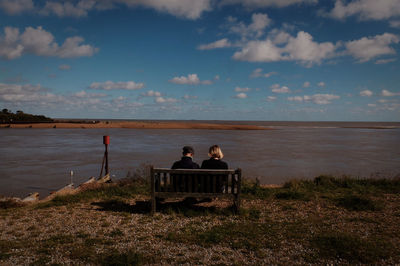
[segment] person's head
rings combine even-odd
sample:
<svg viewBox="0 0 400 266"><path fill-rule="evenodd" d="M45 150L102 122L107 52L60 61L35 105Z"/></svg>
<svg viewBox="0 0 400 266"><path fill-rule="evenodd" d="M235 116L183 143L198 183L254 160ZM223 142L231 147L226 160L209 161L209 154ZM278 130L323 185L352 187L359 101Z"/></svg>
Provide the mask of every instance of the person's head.
<svg viewBox="0 0 400 266"><path fill-rule="evenodd" d="M214 145L209 148L209 152L208 155L212 158L218 159L222 159L224 155L223 154L219 146L218 145Z"/></svg>
<svg viewBox="0 0 400 266"><path fill-rule="evenodd" d="M184 146L183 148L183 152L181 153L185 156L189 156L192 157L194 155L194 151L193 147L189 146Z"/></svg>

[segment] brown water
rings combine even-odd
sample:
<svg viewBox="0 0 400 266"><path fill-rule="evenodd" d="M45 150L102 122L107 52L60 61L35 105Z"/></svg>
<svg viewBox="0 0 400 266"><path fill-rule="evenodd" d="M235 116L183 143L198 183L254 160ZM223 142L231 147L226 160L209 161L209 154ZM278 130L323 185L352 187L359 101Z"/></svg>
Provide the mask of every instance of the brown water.
<svg viewBox="0 0 400 266"><path fill-rule="evenodd" d="M74 171L73 182L77 184L84 182L91 176L99 176L104 150L102 135L110 135L111 141L109 152L111 174L118 178L125 177L128 172L143 164L152 164L156 167L170 167L174 161L179 159L182 145L193 145L196 152L194 160L199 163L207 157L207 148L213 144L219 144L225 155L224 159L231 168L242 168L245 177L259 177L263 183L273 183L278 184L294 178L312 178L320 174L349 175L360 177L393 177L400 174L400 129L341 128L342 124L328 123L313 123L281 122L286 124L273 124L265 122L253 122L261 125L274 126L277 130L251 131L202 130L106 129L0 129L0 194L10 196L24 196L31 192L38 191L42 197L70 182L70 170ZM400 123L380 123L379 126L390 127L398 127ZM372 127L378 124L361 123L362 127ZM356 126L361 127L357 124L345 124L346 127Z"/></svg>

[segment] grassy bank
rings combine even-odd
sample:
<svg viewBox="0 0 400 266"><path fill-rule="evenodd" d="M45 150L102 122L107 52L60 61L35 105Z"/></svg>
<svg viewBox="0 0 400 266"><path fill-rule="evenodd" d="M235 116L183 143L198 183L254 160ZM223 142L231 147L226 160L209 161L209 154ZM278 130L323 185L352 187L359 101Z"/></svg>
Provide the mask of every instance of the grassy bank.
<svg viewBox="0 0 400 266"><path fill-rule="evenodd" d="M108 186L93 187L75 195L57 197L51 201L30 206L0 205L0 224L3 229L0 235L0 264L89 264L102 265L179 264L183 263L202 264L323 264L331 263L370 264L393 264L400 263L398 251L400 247L400 180L365 180L320 176L310 181L292 181L279 188L266 188L247 180L243 185L242 208L239 215L232 215L229 201L219 200L194 204L188 201L172 201L161 203L155 216L150 216L148 184L143 180L129 180Z"/></svg>

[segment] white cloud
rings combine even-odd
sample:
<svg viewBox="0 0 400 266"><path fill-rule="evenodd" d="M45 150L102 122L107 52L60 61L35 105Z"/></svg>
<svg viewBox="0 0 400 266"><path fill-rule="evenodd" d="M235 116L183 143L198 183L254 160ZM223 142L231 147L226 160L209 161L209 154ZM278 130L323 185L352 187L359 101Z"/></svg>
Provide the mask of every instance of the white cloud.
<svg viewBox="0 0 400 266"><path fill-rule="evenodd" d="M25 85L7 84L0 83L0 101L11 103L35 103L38 105L42 105L45 103L58 103L63 101L64 99L62 96L53 94L48 92L43 88L39 85L35 85L27 84Z"/></svg>
<svg viewBox="0 0 400 266"><path fill-rule="evenodd" d="M338 19L344 19L351 16L357 16L362 20L381 20L399 16L400 14L400 0L386 0L382 1L372 0L355 0L350 2L346 4L341 0L336 0L334 8L330 11L328 15L333 18Z"/></svg>
<svg viewBox="0 0 400 266"><path fill-rule="evenodd" d="M270 87L272 92L277 93L288 93L292 91L286 86L282 86L282 88L279 84L275 84Z"/></svg>
<svg viewBox="0 0 400 266"><path fill-rule="evenodd" d="M179 77L175 77L169 81L176 84L181 84L181 85L185 84L196 85L200 83L200 79L199 79L197 74L189 74L187 77L183 76Z"/></svg>
<svg viewBox="0 0 400 266"><path fill-rule="evenodd" d="M119 82L107 81L105 82L93 82L89 87L90 89L107 90L136 90L140 89L144 87L144 83L137 83L133 81L123 82Z"/></svg>
<svg viewBox="0 0 400 266"><path fill-rule="evenodd" d="M318 104L322 105L325 104L330 104L332 100L340 99L340 96L336 95L328 94L316 94L311 96L311 99L307 98L309 97L304 96L305 98L303 99L307 100L310 100L315 103Z"/></svg>
<svg viewBox="0 0 400 266"><path fill-rule="evenodd" d="M400 96L400 92L391 92L387 90L382 90L381 93L382 96L387 97Z"/></svg>
<svg viewBox="0 0 400 266"><path fill-rule="evenodd" d="M257 8L276 7L281 8L297 4L313 4L318 2L318 0L222 0L220 5L229 5L240 4L248 8Z"/></svg>
<svg viewBox="0 0 400 266"><path fill-rule="evenodd" d="M44 6L35 8L32 0L0 0L0 7L6 12L11 15L16 15L29 10L33 10L42 15L55 15L61 17L83 17L87 16L89 11L96 10L106 10L115 8L119 5L123 5L131 8L142 7L153 9L163 13L167 13L179 17L193 20L200 18L203 12L209 11L212 9L211 0L187 0L183 1L171 0L107 0L103 1L97 0L63 1L46 1Z"/></svg>
<svg viewBox="0 0 400 266"><path fill-rule="evenodd" d="M360 95L365 97L369 97L373 95L373 92L369 90L364 90L359 93Z"/></svg>
<svg viewBox="0 0 400 266"><path fill-rule="evenodd" d="M190 95L186 94L182 97L186 100L193 99L197 99L198 97L199 96Z"/></svg>
<svg viewBox="0 0 400 266"><path fill-rule="evenodd" d="M160 12L168 13L178 17L189 19L196 19L200 18L203 12L211 10L211 0L187 0L183 1L171 0L119 0L117 1L123 3L130 7L142 6L145 7L152 8Z"/></svg>
<svg viewBox="0 0 400 266"><path fill-rule="evenodd" d="M244 47L239 51L234 53L233 58L237 60L243 61L256 62L274 62L284 60L281 49L273 44L272 41L268 39L264 41L250 41L244 45Z"/></svg>
<svg viewBox="0 0 400 266"><path fill-rule="evenodd" d="M247 92L251 90L251 88L245 87L246 88L236 87L235 90L237 92Z"/></svg>
<svg viewBox="0 0 400 266"><path fill-rule="evenodd" d="M394 21L390 21L390 23L389 23L391 27L396 28L400 28L400 20L392 20Z"/></svg>
<svg viewBox="0 0 400 266"><path fill-rule="evenodd" d="M261 73L263 72L263 69L259 68L258 68L256 69L251 73L250 78L254 78L263 77L268 78L272 76L273 75L279 74L276 72Z"/></svg>
<svg viewBox="0 0 400 266"><path fill-rule="evenodd" d="M377 35L373 37L364 37L358 40L352 41L345 43L346 48L348 53L355 58L359 60L359 62L365 62L371 60L371 59L379 56L386 55L396 54L395 48L389 46L394 43L399 43L400 40L398 36L389 33L385 33L381 35Z"/></svg>
<svg viewBox="0 0 400 266"><path fill-rule="evenodd" d="M319 63L324 59L332 57L334 54L336 47L335 45L329 42L319 43L313 41L313 37L308 33L303 31L299 31L296 37L290 37L286 46L283 50L284 52L288 53L288 60L292 60L299 61L305 64Z"/></svg>
<svg viewBox="0 0 400 266"><path fill-rule="evenodd" d="M369 103L369 104L366 105L369 107L376 107L378 105L374 104Z"/></svg>
<svg viewBox="0 0 400 266"><path fill-rule="evenodd" d="M257 38L263 35L264 34L264 30L270 25L271 21L267 14L258 13L254 13L252 16L252 22L248 25L247 26L242 22L237 22L236 18L230 17L228 17L228 29L230 33L237 34L243 38L243 39L252 38Z"/></svg>
<svg viewBox="0 0 400 266"><path fill-rule="evenodd" d="M141 94L142 96L147 97L161 97L162 95L161 93L156 91L150 90L146 92Z"/></svg>
<svg viewBox="0 0 400 266"><path fill-rule="evenodd" d="M72 95L73 96L80 98L97 98L106 97L107 95L108 94L100 93L87 93L87 92L83 90L81 91L80 91Z"/></svg>
<svg viewBox="0 0 400 266"><path fill-rule="evenodd" d="M7 14L11 15L15 15L20 14L24 12L29 11L34 9L34 4L32 0L0 0L0 9L3 9Z"/></svg>
<svg viewBox="0 0 400 266"><path fill-rule="evenodd" d="M174 77L173 79L169 80L169 82L182 85L199 85L197 84L209 85L213 84L213 81L209 80L205 80L201 81L198 76L197 74L188 74L188 76Z"/></svg>
<svg viewBox="0 0 400 266"><path fill-rule="evenodd" d="M267 38L265 41L250 41L244 45L241 51L234 53L233 58L237 60L255 62L265 62L288 61L297 61L307 66L317 63L318 65L323 60L334 56L334 53L336 49L335 45L329 42L319 43L313 41L313 37L308 33L301 31L299 31L296 37L289 37L286 41L285 46L276 46L272 40Z"/></svg>
<svg viewBox="0 0 400 266"><path fill-rule="evenodd" d="M397 61L397 59L395 58L391 58L387 59L381 59L376 61L375 64L385 64Z"/></svg>
<svg viewBox="0 0 400 266"><path fill-rule="evenodd" d="M325 83L321 81L322 82L320 82L316 85L320 87L324 87L327 85Z"/></svg>
<svg viewBox="0 0 400 266"><path fill-rule="evenodd" d="M303 88L307 88L310 87L311 83L307 81L303 83Z"/></svg>
<svg viewBox="0 0 400 266"><path fill-rule="evenodd" d="M98 48L88 45L81 44L84 39L78 36L67 38L64 42L61 47L54 41L54 37L51 33L46 31L40 26L36 28L27 27L21 35L18 28L8 27L4 27L4 37L0 37L0 57L10 60L20 57L25 53L32 54L39 56L51 56L65 58L81 57L86 56L91 56L98 51Z"/></svg>
<svg viewBox="0 0 400 266"><path fill-rule="evenodd" d="M288 100L291 101L304 102L308 102L310 101L316 104L323 105L330 104L332 100L340 99L340 96L331 94L314 94L316 95L307 96L309 95L300 96L288 97Z"/></svg>
<svg viewBox="0 0 400 266"><path fill-rule="evenodd" d="M292 97L288 97L288 100L291 101L296 101L300 102L304 101L304 100L302 96L294 96Z"/></svg>
<svg viewBox="0 0 400 266"><path fill-rule="evenodd" d="M200 50L208 50L220 48L224 48L231 47L232 45L227 38L224 38L222 39L209 44L203 44L198 46L197 49Z"/></svg>
<svg viewBox="0 0 400 266"><path fill-rule="evenodd" d="M174 103L178 101L177 99L173 98L172 98L156 97L155 100L156 103Z"/></svg>
<svg viewBox="0 0 400 266"><path fill-rule="evenodd" d="M266 99L268 102L274 101L278 98L275 96L268 96Z"/></svg>
<svg viewBox="0 0 400 266"><path fill-rule="evenodd" d="M39 13L42 15L50 15L54 14L58 16L59 17L86 17L89 11L93 9L96 3L96 1L92 0L80 0L75 6L73 3L69 2L59 2L47 1L45 5L40 11Z"/></svg>
<svg viewBox="0 0 400 266"><path fill-rule="evenodd" d="M138 102L130 102L126 97L118 97L111 100L105 93L88 93L85 91L81 91L68 95L57 94L49 92L50 89L43 88L39 85L34 85L28 84L24 85L6 84L0 83L0 103L1 103L12 108L26 108L30 107L35 108L44 109L48 111L60 112L60 110L68 112L76 112L77 114L83 110L91 110L96 112L102 111L108 114L112 111L118 111L125 110L131 112L144 105Z"/></svg>
<svg viewBox="0 0 400 266"><path fill-rule="evenodd" d="M61 70L70 70L71 68L71 66L66 64L62 64L61 66L60 64L58 68Z"/></svg>
<svg viewBox="0 0 400 266"><path fill-rule="evenodd" d="M236 94L234 98L240 99L244 99L248 97L246 93L238 93L237 96Z"/></svg>

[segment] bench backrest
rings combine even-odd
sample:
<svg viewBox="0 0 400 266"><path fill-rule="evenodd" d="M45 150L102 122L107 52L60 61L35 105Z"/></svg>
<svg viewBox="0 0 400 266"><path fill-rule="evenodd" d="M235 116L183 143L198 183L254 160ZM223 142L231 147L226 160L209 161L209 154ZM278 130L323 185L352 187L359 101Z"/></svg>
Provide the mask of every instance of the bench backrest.
<svg viewBox="0 0 400 266"><path fill-rule="evenodd" d="M152 192L193 193L199 193L204 194L212 193L225 194L229 193L234 195L240 194L241 178L241 169L214 170L208 169L178 169L156 168L151 167L151 178Z"/></svg>

